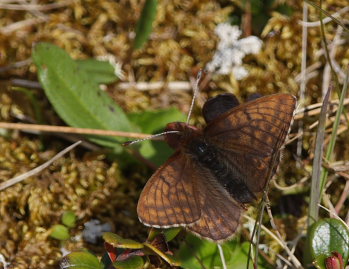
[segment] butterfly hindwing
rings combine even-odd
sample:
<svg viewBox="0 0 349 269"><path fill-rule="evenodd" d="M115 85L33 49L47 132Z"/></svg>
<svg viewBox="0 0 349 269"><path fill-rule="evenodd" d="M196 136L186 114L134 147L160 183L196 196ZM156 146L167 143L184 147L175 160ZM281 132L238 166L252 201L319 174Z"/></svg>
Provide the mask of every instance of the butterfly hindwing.
<svg viewBox="0 0 349 269"><path fill-rule="evenodd" d="M204 168L200 168L204 174L204 176L198 178L198 182L196 192L203 198L201 202L201 216L199 220L187 227L190 231L204 238L218 242L221 242L230 238L234 233L239 225L242 208L234 199L227 194L227 193L210 172L210 171Z"/></svg>
<svg viewBox="0 0 349 269"><path fill-rule="evenodd" d="M196 184L193 178L195 174L186 157L177 152L162 166L157 170L149 180L143 190L139 199L137 207L137 211L140 221L146 225L156 227L168 227L183 226L195 222L200 218L201 212L200 206L195 192Z"/></svg>
<svg viewBox="0 0 349 269"><path fill-rule="evenodd" d="M247 103L240 105L221 115L213 121L208 124L204 131L204 135L206 140L217 148L227 162L244 177L245 182L249 189L254 192L260 192L264 188L268 178L274 170L273 166L277 164L276 158L279 154L279 151L285 140L292 120L296 102L295 98L288 94L277 94L263 97L262 97Z"/></svg>

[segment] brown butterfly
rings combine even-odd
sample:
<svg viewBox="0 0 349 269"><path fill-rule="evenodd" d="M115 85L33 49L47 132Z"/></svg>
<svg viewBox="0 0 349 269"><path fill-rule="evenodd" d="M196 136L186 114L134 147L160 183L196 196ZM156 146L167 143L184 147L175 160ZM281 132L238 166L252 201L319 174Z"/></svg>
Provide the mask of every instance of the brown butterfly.
<svg viewBox="0 0 349 269"><path fill-rule="evenodd" d="M165 141L177 151L151 177L142 191L137 207L137 211L140 221L145 225L158 228L165 228L183 226L198 236L218 242L228 240L234 233L238 226L245 203L251 203L265 187L269 178L275 173L280 154L280 150L284 143L292 121L296 103L295 97L288 94L278 94L257 98L240 105L236 97L231 94L221 94L207 101L203 107L203 113L207 126L202 130L181 122L169 123L165 130L178 132L165 134Z"/></svg>

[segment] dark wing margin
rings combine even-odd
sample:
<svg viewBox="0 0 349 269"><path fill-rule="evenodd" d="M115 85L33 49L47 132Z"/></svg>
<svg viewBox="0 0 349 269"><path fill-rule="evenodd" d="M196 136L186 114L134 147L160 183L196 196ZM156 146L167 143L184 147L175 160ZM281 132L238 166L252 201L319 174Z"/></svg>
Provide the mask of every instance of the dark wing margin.
<svg viewBox="0 0 349 269"><path fill-rule="evenodd" d="M217 148L227 162L242 175L247 186L253 192L258 192L262 191L266 184L269 176L272 176L275 171L275 166L278 162L279 152L285 141L292 121L296 104L296 100L294 96L287 94L276 94L259 98L236 107L218 117L212 122L208 124L204 131L204 135L206 140Z"/></svg>
<svg viewBox="0 0 349 269"><path fill-rule="evenodd" d="M140 196L137 207L137 213L139 218L142 223L148 226L162 228L181 226L185 226L196 221L200 218L201 214L200 206L195 191L195 182L193 178L195 175L195 169L191 168L192 164L183 154L177 152L162 166L158 169L148 181Z"/></svg>

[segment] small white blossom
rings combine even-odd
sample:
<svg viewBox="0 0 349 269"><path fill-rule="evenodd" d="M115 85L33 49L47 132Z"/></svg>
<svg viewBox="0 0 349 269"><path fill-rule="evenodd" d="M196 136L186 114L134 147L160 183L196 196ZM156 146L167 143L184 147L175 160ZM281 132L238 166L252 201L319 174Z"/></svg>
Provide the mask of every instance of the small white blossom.
<svg viewBox="0 0 349 269"><path fill-rule="evenodd" d="M236 26L232 26L227 23L223 23L216 26L215 33L219 36L220 40L217 49L212 61L208 63L206 67L208 71L217 73L218 74L227 75L233 73L236 79L240 80L244 78L248 75L248 71L242 66L242 61L246 54L255 54L259 52L262 46L262 41L258 37L254 36L250 36L242 39L238 39L241 35L241 30Z"/></svg>

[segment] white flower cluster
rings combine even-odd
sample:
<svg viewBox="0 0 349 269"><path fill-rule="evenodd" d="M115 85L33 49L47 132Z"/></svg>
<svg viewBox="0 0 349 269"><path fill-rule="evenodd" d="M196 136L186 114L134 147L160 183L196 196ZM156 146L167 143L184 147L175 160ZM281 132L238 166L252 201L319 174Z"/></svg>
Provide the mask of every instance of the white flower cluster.
<svg viewBox="0 0 349 269"><path fill-rule="evenodd" d="M207 64L206 69L211 72L224 75L230 74L232 72L237 80L240 80L244 78L248 75L248 71L242 66L242 60L246 54L255 54L259 52L262 46L262 41L258 37L254 36L250 36L242 39L238 39L241 35L241 30L236 26L232 26L227 23L223 23L216 26L215 33L220 37L220 41L218 45L217 50L214 56L212 61Z"/></svg>

